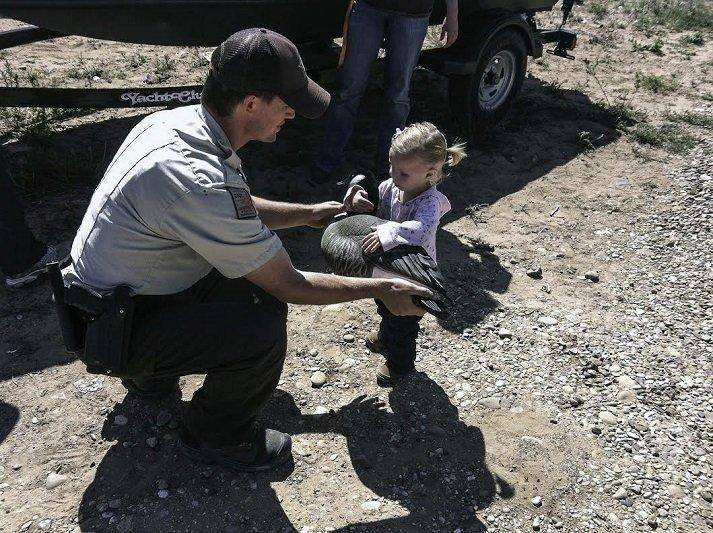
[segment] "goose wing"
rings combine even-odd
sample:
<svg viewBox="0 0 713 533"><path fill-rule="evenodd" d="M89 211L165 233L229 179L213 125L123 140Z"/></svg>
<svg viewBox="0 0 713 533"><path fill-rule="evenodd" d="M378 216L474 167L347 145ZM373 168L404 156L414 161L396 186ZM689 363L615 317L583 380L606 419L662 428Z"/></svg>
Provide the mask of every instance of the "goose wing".
<svg viewBox="0 0 713 533"><path fill-rule="evenodd" d="M366 257L367 263L385 272L395 274L421 284L432 290L434 294L432 298L425 298L415 297L416 304L439 318L444 318L449 315L448 308L451 300L447 293L445 280L437 264L422 247L407 245L400 245L390 250L377 252Z"/></svg>

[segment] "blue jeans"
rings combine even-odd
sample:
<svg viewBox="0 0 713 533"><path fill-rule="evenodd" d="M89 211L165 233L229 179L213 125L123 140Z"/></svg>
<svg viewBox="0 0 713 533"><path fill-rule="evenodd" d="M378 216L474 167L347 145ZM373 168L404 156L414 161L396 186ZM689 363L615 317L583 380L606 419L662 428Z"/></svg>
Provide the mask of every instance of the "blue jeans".
<svg viewBox="0 0 713 533"><path fill-rule="evenodd" d="M325 136L321 146L316 164L323 171L332 172L343 163L345 149L354 127L361 98L367 86L372 66L383 43L386 54L384 100L379 115L377 149L375 167L377 178L382 179L389 174L388 155L392 137L397 128L404 128L410 109L409 91L412 74L416 66L428 27L429 16L415 17L391 13L372 7L364 2L357 2L351 12L349 23L347 55L338 75L338 90L332 101L328 112Z"/></svg>

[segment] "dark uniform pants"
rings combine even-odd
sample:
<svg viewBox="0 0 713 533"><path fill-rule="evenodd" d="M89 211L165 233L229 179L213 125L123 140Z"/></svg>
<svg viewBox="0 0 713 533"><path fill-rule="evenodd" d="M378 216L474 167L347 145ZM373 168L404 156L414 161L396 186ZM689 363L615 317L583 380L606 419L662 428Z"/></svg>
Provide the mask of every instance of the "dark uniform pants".
<svg viewBox="0 0 713 533"><path fill-rule="evenodd" d="M37 240L27 226L22 207L14 189L4 163L0 157L0 269L6 275L16 275L28 269L42 257L46 251L46 246Z"/></svg>
<svg viewBox="0 0 713 533"><path fill-rule="evenodd" d="M403 373L414 369L416 354L416 340L418 335L421 316L399 316L392 314L380 300L376 300L377 311L381 318L379 333L379 339L384 347L387 366L393 371Z"/></svg>
<svg viewBox="0 0 713 533"><path fill-rule="evenodd" d="M163 378L206 373L204 384L194 395L184 416L184 423L194 435L209 443L218 445L235 443L247 438L257 415L278 384L286 353L287 336L286 329L287 306L244 278L229 279L214 271L190 288L180 293L166 296L135 296L135 310L129 364L131 377L148 377Z"/></svg>

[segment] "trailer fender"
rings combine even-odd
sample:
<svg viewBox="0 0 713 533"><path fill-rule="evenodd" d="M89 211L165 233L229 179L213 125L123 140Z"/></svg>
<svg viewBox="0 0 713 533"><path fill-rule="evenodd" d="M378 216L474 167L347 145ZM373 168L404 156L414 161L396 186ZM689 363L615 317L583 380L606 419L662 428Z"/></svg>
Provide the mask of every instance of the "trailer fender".
<svg viewBox="0 0 713 533"><path fill-rule="evenodd" d="M538 58L542 56L542 45L535 37L525 15L521 13L503 12L483 13L483 17L477 20L468 20L461 28L460 36L454 45L449 48L440 48L424 51L421 56L420 65L428 69L443 75L467 75L475 72L482 56L483 51L491 40L502 31L508 29L513 29L521 36L526 47L528 55Z"/></svg>

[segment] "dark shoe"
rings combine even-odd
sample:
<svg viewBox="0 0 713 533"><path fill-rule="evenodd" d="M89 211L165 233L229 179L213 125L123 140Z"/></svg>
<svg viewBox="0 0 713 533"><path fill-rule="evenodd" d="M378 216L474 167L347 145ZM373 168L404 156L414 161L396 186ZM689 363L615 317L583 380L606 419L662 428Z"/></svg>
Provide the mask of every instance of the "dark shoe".
<svg viewBox="0 0 713 533"><path fill-rule="evenodd" d="M215 446L202 442L184 426L180 432L183 453L190 459L208 464L217 464L238 472L257 472L271 470L288 460L291 456L291 439L289 435L275 430L267 429L257 429L251 441L231 445Z"/></svg>
<svg viewBox="0 0 713 533"><path fill-rule="evenodd" d="M384 349L384 346L379 336L378 331L371 331L365 338L365 345L371 352L376 353L383 353Z"/></svg>
<svg viewBox="0 0 713 533"><path fill-rule="evenodd" d="M404 372L397 372L391 369L385 364L381 364L377 370L376 375L377 385L384 387L394 387L399 382L413 372L413 370L408 370Z"/></svg>
<svg viewBox="0 0 713 533"><path fill-rule="evenodd" d="M47 273L50 264L56 262L63 263L67 261L70 252L68 244L59 244L57 245L49 245L44 255L34 264L24 271L14 275L6 275L5 280L6 286L10 289L17 289L28 285L35 281L41 275Z"/></svg>
<svg viewBox="0 0 713 533"><path fill-rule="evenodd" d="M178 378L125 378L121 380L122 385L126 388L128 392L144 399L151 400L161 399L170 395L175 391L179 390L179 382Z"/></svg>

